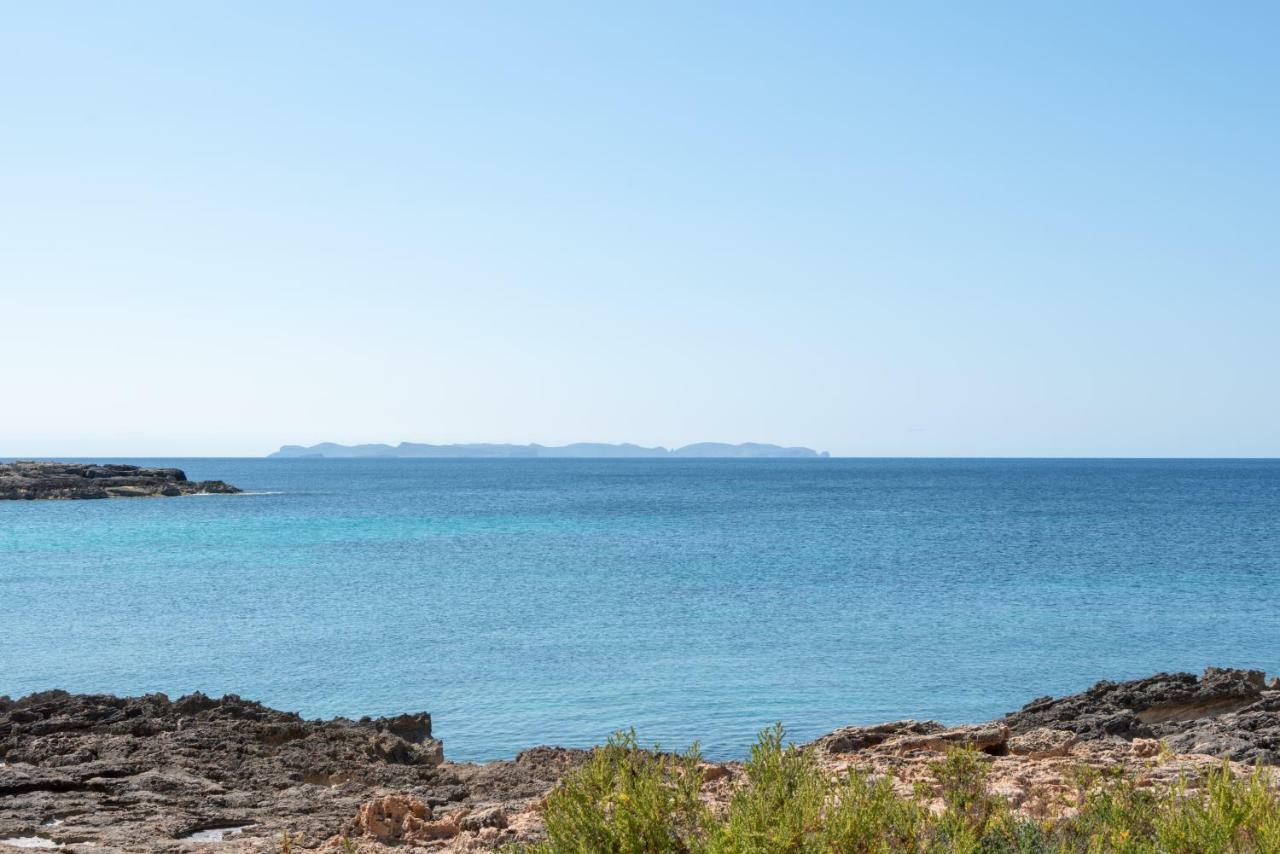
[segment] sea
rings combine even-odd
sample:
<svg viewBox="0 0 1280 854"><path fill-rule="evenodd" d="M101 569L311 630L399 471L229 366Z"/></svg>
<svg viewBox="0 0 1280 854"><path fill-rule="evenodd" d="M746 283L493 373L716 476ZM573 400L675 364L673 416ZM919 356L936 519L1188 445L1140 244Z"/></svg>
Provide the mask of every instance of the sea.
<svg viewBox="0 0 1280 854"><path fill-rule="evenodd" d="M1280 460L802 459L798 460L200 459L113 460L182 467L192 479L222 479L248 490L244 495L85 501L0 502L0 693L14 696L57 687L79 692L239 695L314 718L430 711L448 759L472 761L505 758L536 744L586 746L633 727L642 742L683 749L696 740L710 758L743 757L759 730L780 721L799 743L841 726L910 718L956 723L988 720L1043 695L1077 692L1095 683L1215 665L1280 670Z"/></svg>

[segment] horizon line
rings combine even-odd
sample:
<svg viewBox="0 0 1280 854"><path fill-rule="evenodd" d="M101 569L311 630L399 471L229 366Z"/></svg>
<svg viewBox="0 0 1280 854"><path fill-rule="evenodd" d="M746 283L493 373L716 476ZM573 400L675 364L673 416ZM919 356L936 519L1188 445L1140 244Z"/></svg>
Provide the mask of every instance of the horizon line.
<svg viewBox="0 0 1280 854"><path fill-rule="evenodd" d="M270 453L259 455L229 454L141 454L97 453L66 455L32 454L0 455L0 461L21 460L71 460L89 457L104 459L217 459L291 461L314 462L318 459L326 461L423 461L427 462L452 461L494 462L511 461L581 461L616 460L641 462L662 460L673 461L715 461L720 460L817 462L842 459L853 460L1151 460L1213 460L1280 461L1280 455L1087 455L1083 454L1049 455L1022 454L996 455L915 454L909 455L881 454L829 454L824 457L601 457L296 457L273 457Z"/></svg>

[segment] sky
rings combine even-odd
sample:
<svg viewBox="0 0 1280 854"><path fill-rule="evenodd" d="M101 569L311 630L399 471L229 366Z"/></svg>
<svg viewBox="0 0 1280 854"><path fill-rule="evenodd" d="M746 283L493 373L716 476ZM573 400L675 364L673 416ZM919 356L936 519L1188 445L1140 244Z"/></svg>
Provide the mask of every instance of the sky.
<svg viewBox="0 0 1280 854"><path fill-rule="evenodd" d="M1280 5L1273 3L590 3L54 2L6 4L0 55L0 456L261 455L287 442L627 442L672 446L701 440L794 443L849 456L1280 456Z"/></svg>

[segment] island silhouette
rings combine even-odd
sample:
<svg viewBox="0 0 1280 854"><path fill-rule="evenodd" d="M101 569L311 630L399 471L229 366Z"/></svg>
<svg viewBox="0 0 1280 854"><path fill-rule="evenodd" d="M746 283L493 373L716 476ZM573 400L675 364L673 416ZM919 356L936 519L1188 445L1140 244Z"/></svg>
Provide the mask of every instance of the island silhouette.
<svg viewBox="0 0 1280 854"><path fill-rule="evenodd" d="M273 458L828 458L830 454L803 447L786 447L773 444L701 442L672 449L661 447L645 447L633 444L579 443L558 446L481 443L439 445L405 442L394 446L387 444L369 444L347 445L325 442L310 446L285 445L268 457Z"/></svg>

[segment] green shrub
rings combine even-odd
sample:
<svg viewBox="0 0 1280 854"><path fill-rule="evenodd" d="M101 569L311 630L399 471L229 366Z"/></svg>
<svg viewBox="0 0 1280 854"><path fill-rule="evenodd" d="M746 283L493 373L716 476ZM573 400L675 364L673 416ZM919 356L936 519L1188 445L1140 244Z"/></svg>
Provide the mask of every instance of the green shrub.
<svg viewBox="0 0 1280 854"><path fill-rule="evenodd" d="M784 742L781 725L761 733L744 767L745 785L732 797L726 819L712 828L705 838L707 854L764 854L768 852L868 852L891 851L912 845L918 835L924 814L913 801L897 797L888 778L874 781L856 770L834 778L820 770L811 753Z"/></svg>
<svg viewBox="0 0 1280 854"><path fill-rule="evenodd" d="M811 850L812 839L821 832L824 806L828 787L809 754L783 742L783 731L780 725L761 733L744 767L746 785L735 793L730 803L727 820L717 827L708 840L708 849L716 854Z"/></svg>
<svg viewBox="0 0 1280 854"><path fill-rule="evenodd" d="M659 854L695 851L695 844L707 820L707 811L697 798L703 778L696 744L682 756L662 753L656 745L652 750L640 750L633 731L613 735L604 746L596 749L582 767L570 775L549 795L544 816L549 841L534 850L564 854Z"/></svg>
<svg viewBox="0 0 1280 854"><path fill-rule="evenodd" d="M1067 817L1039 822L1014 815L1006 802L988 789L989 758L970 750L953 750L931 767L935 786L919 785L913 795L898 794L890 778L873 778L855 769L836 775L823 770L810 752L785 742L781 726L763 731L744 766L743 777L722 815L715 815L697 799L703 778L696 746L683 755L639 749L633 733L615 735L549 796L544 819L549 840L528 850L544 854L631 854L673 852L693 854L945 854L1269 854L1280 851L1280 800L1269 773L1260 769L1247 779L1234 779L1227 765L1210 773L1198 789L1184 783L1159 789L1141 786L1121 770L1081 769L1076 776L1075 811ZM926 801L940 796L942 810L930 811Z"/></svg>
<svg viewBox="0 0 1280 854"><path fill-rule="evenodd" d="M862 771L850 770L833 786L816 851L889 852L914 850L927 820L927 812L914 800L897 795L889 778L872 779Z"/></svg>
<svg viewBox="0 0 1280 854"><path fill-rule="evenodd" d="M1275 789L1268 786L1268 775L1259 767L1247 780L1235 780L1226 765L1209 773L1202 794L1189 794L1182 785L1164 794L1163 801L1152 822L1155 837L1161 850L1215 853L1245 851L1280 852L1280 800Z"/></svg>

